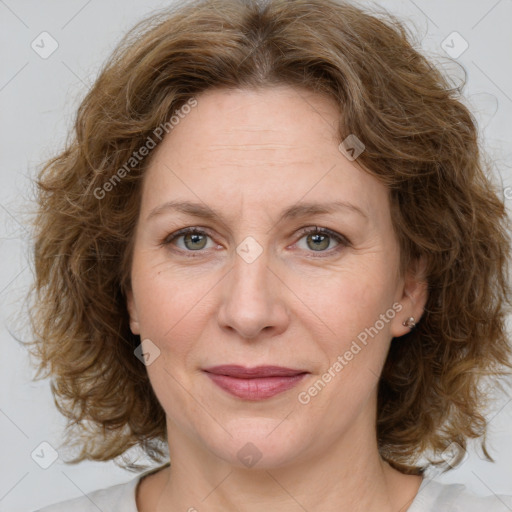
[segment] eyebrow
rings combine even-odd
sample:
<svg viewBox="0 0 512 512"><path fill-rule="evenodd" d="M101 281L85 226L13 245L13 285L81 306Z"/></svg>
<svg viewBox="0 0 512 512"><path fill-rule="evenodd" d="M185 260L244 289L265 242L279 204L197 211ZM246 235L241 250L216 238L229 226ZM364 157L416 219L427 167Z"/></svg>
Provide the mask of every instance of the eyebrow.
<svg viewBox="0 0 512 512"><path fill-rule="evenodd" d="M344 201L332 201L334 202L322 203L307 202L294 205L284 210L279 217L279 222L309 216L323 214L330 214L342 210L346 210L358 214L368 221L368 216L362 209L355 205ZM154 217L172 211L177 212L208 220L220 222L224 223L223 216L219 213L204 204L185 201L169 201L153 209L148 215L146 221Z"/></svg>

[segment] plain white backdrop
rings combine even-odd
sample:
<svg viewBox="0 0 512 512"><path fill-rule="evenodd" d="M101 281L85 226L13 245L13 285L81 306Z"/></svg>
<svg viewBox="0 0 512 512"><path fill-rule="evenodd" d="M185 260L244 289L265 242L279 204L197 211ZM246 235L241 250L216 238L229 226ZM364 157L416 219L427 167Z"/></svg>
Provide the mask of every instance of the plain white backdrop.
<svg viewBox="0 0 512 512"><path fill-rule="evenodd" d="M134 474L120 469L113 462L66 465L59 457L45 470L30 455L51 451L45 443L58 448L65 423L54 405L48 381L32 382L33 372L25 350L13 336L28 338L27 320L22 311L24 295L32 279L28 233L25 223L31 182L42 162L62 148L79 102L96 77L101 66L123 34L145 15L171 4L169 0L65 0L0 0L0 139L1 143L0 160L0 340L2 351L0 362L0 438L1 450L0 483L0 511L28 512L49 504L134 478ZM378 0L374 4L386 8L411 24L425 53L429 54L455 78L464 76L455 66L446 63L449 54L466 69L467 81L464 89L466 101L479 123L482 139L496 166L495 173L510 209L512 201L512 63L510 56L512 45L512 0ZM491 413L488 446L496 462L492 464L481 459L476 451L470 450L461 466L443 475L431 475L443 482L462 482L477 494L512 494L512 397L505 394L499 396Z"/></svg>

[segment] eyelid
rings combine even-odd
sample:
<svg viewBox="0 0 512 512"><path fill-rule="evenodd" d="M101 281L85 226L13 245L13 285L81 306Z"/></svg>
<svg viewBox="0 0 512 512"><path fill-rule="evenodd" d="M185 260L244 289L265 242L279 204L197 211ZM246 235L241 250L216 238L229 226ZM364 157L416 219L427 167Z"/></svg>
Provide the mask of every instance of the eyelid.
<svg viewBox="0 0 512 512"><path fill-rule="evenodd" d="M337 239L341 243L347 245L351 245L351 241L344 235L335 231L331 230L331 229L318 226L310 226L308 227L302 228L299 231L301 238L305 235L314 233L322 234L326 234L333 238Z"/></svg>
<svg viewBox="0 0 512 512"><path fill-rule="evenodd" d="M168 243L173 240L180 236L185 235L191 233L205 234L212 237L210 229L200 226L189 226L187 227L181 228L173 232L166 235L162 242L163 244Z"/></svg>
<svg viewBox="0 0 512 512"><path fill-rule="evenodd" d="M195 234L206 235L213 240L213 236L211 231L207 228L200 226L188 226L190 227L185 227L166 235L159 245L163 246L170 245L173 241L182 236L189 234ZM185 251L190 253L195 252L204 252L202 251ZM184 252L182 250L178 249L180 252Z"/></svg>

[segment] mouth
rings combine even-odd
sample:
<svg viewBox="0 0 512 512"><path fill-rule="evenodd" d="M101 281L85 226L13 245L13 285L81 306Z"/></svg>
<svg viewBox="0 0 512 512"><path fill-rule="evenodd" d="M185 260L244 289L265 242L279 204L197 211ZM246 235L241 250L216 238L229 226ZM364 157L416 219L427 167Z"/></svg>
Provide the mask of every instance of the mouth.
<svg viewBox="0 0 512 512"><path fill-rule="evenodd" d="M269 398L292 388L300 382L309 372L302 369L296 369L274 366L261 366L250 368L237 365L223 365L208 368L203 370L210 379L219 387L232 395L242 399L255 401Z"/></svg>

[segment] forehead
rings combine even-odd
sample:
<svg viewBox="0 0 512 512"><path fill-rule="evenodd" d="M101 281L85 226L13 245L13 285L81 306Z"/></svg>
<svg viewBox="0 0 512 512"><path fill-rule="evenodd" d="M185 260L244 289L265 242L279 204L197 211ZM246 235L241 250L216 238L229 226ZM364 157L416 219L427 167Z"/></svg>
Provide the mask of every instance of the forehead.
<svg viewBox="0 0 512 512"><path fill-rule="evenodd" d="M152 205L171 199L191 199L222 208L244 205L249 208L279 209L283 206L303 200L310 202L355 200L362 209L370 211L386 206L387 191L383 185L353 162L349 161L339 150L337 137L340 114L338 107L332 98L309 91L285 86L253 90L237 90L215 89L206 91L197 97L197 106L184 116L160 144L147 170L144 187Z"/></svg>
<svg viewBox="0 0 512 512"><path fill-rule="evenodd" d="M322 138L336 144L336 127L339 121L339 110L333 99L308 90L289 86L268 86L257 89L213 89L205 91L197 99L197 105L176 128L174 135L180 138L180 142L192 135L200 145L203 139L207 140L210 151L221 151L225 148L239 149L245 152L256 151L260 149L291 149L299 154L305 153L313 148L316 141L308 141L313 130L317 138ZM267 148L259 148L264 144Z"/></svg>

